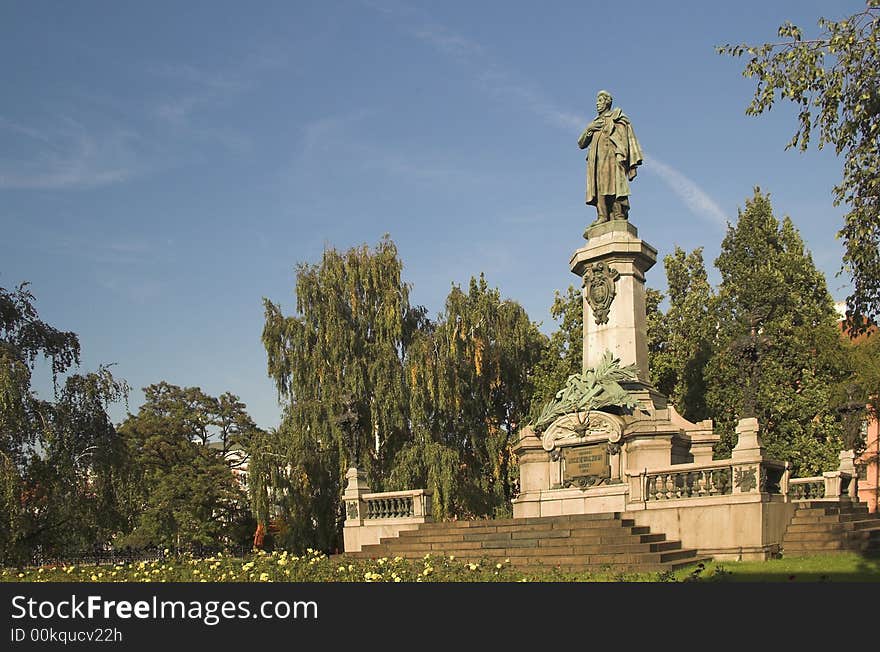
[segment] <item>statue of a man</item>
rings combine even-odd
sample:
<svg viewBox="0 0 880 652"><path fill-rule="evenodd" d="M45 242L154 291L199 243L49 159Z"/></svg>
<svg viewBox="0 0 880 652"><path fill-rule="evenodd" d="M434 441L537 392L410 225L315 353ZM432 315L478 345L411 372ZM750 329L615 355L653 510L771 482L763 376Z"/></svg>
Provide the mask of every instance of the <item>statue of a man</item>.
<svg viewBox="0 0 880 652"><path fill-rule="evenodd" d="M581 149L590 148L587 155L586 204L596 206L598 215L596 223L606 222L610 219L627 220L629 208L629 183L637 174L637 166L642 163L642 152L629 119L619 108L612 109L612 97L607 91L601 90L596 97L597 117L589 123L579 138L578 144Z"/></svg>

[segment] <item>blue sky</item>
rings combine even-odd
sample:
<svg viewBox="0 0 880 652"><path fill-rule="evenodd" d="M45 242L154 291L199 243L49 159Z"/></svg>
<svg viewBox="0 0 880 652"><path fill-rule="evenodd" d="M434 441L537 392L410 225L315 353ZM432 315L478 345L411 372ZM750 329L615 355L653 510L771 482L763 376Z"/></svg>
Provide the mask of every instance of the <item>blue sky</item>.
<svg viewBox="0 0 880 652"><path fill-rule="evenodd" d="M744 62L714 54L716 44L775 40L777 26L789 19L814 34L817 17L837 18L859 11L863 2L778 1L573 2L408 2L353 0L321 3L269 2L8 2L0 6L0 287L30 281L42 319L81 336L83 371L108 363L133 386L132 411L142 402L141 386L160 381L239 395L261 427L277 426L281 416L260 341L263 296L293 312L294 266L319 260L324 248L374 244L388 232L399 248L413 302L439 313L451 285L481 273L507 297L519 301L547 333L555 327L548 314L554 291L576 282L566 263L596 211L583 205L584 158L575 141L595 110L595 93L604 87L631 119L647 159L632 187L630 220L663 257L675 248L704 247L710 274L725 229L757 185L770 192L776 214L793 217L836 299L845 299L850 285L837 274L843 249L836 238L844 208L832 206L831 189L842 173L833 151L784 151L795 125L793 108L780 103L762 118L744 115L755 83L740 76ZM647 274L648 286L665 289L662 262ZM52 392L43 373L40 392Z"/></svg>

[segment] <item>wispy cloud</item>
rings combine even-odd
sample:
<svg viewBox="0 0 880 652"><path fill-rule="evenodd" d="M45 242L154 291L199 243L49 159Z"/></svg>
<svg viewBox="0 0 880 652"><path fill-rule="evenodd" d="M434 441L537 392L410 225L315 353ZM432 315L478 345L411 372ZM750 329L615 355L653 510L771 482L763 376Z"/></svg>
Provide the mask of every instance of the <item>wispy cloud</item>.
<svg viewBox="0 0 880 652"><path fill-rule="evenodd" d="M417 11L391 2L379 2L375 0L365 0L366 5L400 21L408 32L440 53L453 59L469 71L478 88L487 94L523 107L551 126L571 130L580 130L587 120L582 114L560 106L535 84L523 78L504 66L492 61L488 50L480 44L457 33L445 26L436 23ZM651 155L645 164L646 169L653 171L682 202L696 215L723 226L727 224L727 219L720 207L699 185L679 170Z"/></svg>
<svg viewBox="0 0 880 652"><path fill-rule="evenodd" d="M58 124L50 128L41 128L16 124L0 118L0 132L5 131L24 139L23 145L28 154L21 158L0 157L0 189L38 189L42 190L87 189L103 186L125 180L134 174L137 168L133 145L137 138L135 132L117 128L99 128L91 129L69 118L65 118Z"/></svg>
<svg viewBox="0 0 880 652"><path fill-rule="evenodd" d="M357 110L341 114L325 116L306 123L302 128L303 139L302 140L301 157L306 158L318 151L323 150L348 139L353 128L371 115L373 111L363 108Z"/></svg>
<svg viewBox="0 0 880 652"><path fill-rule="evenodd" d="M96 281L100 286L120 296L130 302L140 305L151 303L161 296L165 288L161 282L148 278L134 278L110 277L103 275Z"/></svg>
<svg viewBox="0 0 880 652"><path fill-rule="evenodd" d="M678 170L653 156L645 160L644 166L646 170L654 172L695 215L705 218L723 227L727 226L728 218L717 204L698 184Z"/></svg>
<svg viewBox="0 0 880 652"><path fill-rule="evenodd" d="M581 130L586 123L586 119L583 115L565 109L558 106L536 87L523 80L519 79L511 72L495 66L490 66L477 73L476 78L478 84L484 91L501 99L509 101L528 110L548 124L559 128Z"/></svg>
<svg viewBox="0 0 880 652"><path fill-rule="evenodd" d="M267 70L283 66L288 60L276 52L267 48L263 48L246 56L242 60L226 69L220 70L203 69L189 63L157 63L148 67L149 73L179 87L176 91L155 102L153 110L156 117L173 124L181 125L186 123L197 111L226 101L255 87L259 74Z"/></svg>
<svg viewBox="0 0 880 652"><path fill-rule="evenodd" d="M439 25L432 25L414 29L413 34L436 49L445 54L463 60L485 55L484 49L478 44Z"/></svg>
<svg viewBox="0 0 880 652"><path fill-rule="evenodd" d="M297 176L308 175L316 166L325 163L328 155L334 155L344 149L347 153L345 167L353 174L364 172L378 172L383 175L414 182L429 182L448 181L453 178L465 180L469 177L459 167L439 163L423 151L416 153L401 150L361 135L358 128L376 112L370 109L363 108L342 114L324 116L305 124L302 128L302 143L292 167L293 174Z"/></svg>

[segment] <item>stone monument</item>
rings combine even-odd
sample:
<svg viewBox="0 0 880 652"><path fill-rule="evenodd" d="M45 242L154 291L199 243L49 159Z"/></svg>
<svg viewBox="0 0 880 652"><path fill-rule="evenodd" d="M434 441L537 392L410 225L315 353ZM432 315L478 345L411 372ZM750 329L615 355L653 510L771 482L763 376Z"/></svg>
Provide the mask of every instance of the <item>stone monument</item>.
<svg viewBox="0 0 880 652"><path fill-rule="evenodd" d="M627 472L684 463L712 461L712 445L719 440L709 420L698 423L687 422L651 383L648 364L645 275L656 262L657 250L639 237L637 228L628 220L630 187L643 154L628 117L619 109L612 109L611 94L601 90L596 98L597 115L580 135L577 146L587 150L586 204L596 206L597 218L583 233L587 243L574 251L568 268L583 281L583 374L572 378L537 422L521 430L518 447L521 475L520 494L514 501L514 516L544 516L561 514L624 511L631 496L626 482Z"/></svg>

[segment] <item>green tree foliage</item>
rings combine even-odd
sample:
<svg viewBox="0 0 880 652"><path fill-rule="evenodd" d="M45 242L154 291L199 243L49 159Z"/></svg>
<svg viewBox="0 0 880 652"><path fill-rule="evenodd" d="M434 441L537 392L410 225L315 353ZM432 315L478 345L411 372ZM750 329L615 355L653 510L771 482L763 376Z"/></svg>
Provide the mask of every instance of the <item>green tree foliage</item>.
<svg viewBox="0 0 880 652"><path fill-rule="evenodd" d="M714 294L708 281L701 248L687 254L677 246L673 253L663 258L668 286L669 310L659 318L659 298L649 290L648 323L651 374L655 386L669 397L678 410L689 420L698 421L708 417L705 399L706 388L702 372L712 355L715 332Z"/></svg>
<svg viewBox="0 0 880 652"><path fill-rule="evenodd" d="M798 127L788 146L807 150L814 130L818 131L818 147L833 143L837 155L844 155L843 179L833 190L835 205L843 203L850 207L839 235L845 242L844 269L853 277L854 289L848 300L848 311L857 327L864 323L858 315L876 320L880 313L880 171L878 164L880 130L880 0L868 0L864 10L839 21L819 19L820 36L804 40L802 30L789 22L778 29L781 42L758 45L726 45L718 48L719 53L740 57L745 54L751 56L742 75L759 79L756 91L747 113L754 116L772 108L777 97L794 102L799 108Z"/></svg>
<svg viewBox="0 0 880 652"><path fill-rule="evenodd" d="M663 293L655 289L646 287L646 330L649 358L649 372L653 384L659 388L666 387L668 392L670 384L664 380L670 376L667 369L669 357L663 355L667 346L669 336L665 316L660 307L665 297Z"/></svg>
<svg viewBox="0 0 880 652"><path fill-rule="evenodd" d="M280 485L273 488L276 494L289 489L278 514L291 534L290 545L303 548L309 545L327 550L336 541L341 521L340 500L344 470L354 462L347 453L346 437L336 420L346 409L346 401L352 399L361 464L377 491L383 488L396 452L409 437L407 390L403 362L414 335L424 317L424 311L409 305L409 288L401 279L402 266L393 243L386 235L373 252L365 246L340 253L333 249L326 250L319 265L299 264L296 276L297 315L285 317L279 306L264 298L265 322L262 338L268 357L268 371L285 406L277 440L258 463L264 466L272 461L282 471L271 474ZM310 498L333 496L330 505ZM265 523L268 513L257 514Z"/></svg>
<svg viewBox="0 0 880 652"><path fill-rule="evenodd" d="M125 461L124 445L106 411L111 403L127 400L129 388L126 382L115 379L107 367L101 367L98 372L67 377L56 403L47 406L45 428L40 444L41 452L32 456L27 473L29 530L27 537L45 556L85 550L108 543L124 522L117 495L117 488Z"/></svg>
<svg viewBox="0 0 880 652"><path fill-rule="evenodd" d="M869 415L874 419L880 419L880 334L875 329L867 336L863 336L855 341L851 342L848 348L852 361L850 367L853 372L846 389L852 389L848 396L842 397L848 400L857 400L866 404Z"/></svg>
<svg viewBox="0 0 880 652"><path fill-rule="evenodd" d="M533 390L532 370L547 343L520 305L506 300L482 278L471 280L467 291L454 285L436 322L427 319L423 308L409 305L409 287L401 279L402 266L393 243L387 236L372 250L365 246L341 253L329 248L318 265L299 264L296 277L297 315L285 316L277 305L265 299L264 343L268 357L268 369L285 407L281 427L262 436L252 452L252 505L261 523L275 522L282 545L298 548L337 549L343 516L341 501L345 471L353 462L354 448L360 452L359 465L375 491L420 487L433 489L435 516L504 513L516 488L517 467L511 450L513 436L527 414ZM353 429L342 428L338 418L350 409L356 417Z"/></svg>
<svg viewBox="0 0 880 652"><path fill-rule="evenodd" d="M835 468L841 444L841 427L833 403L834 386L846 376L846 360L832 302L824 278L815 266L791 220L787 217L780 223L773 215L769 197L756 190L753 198L746 203L735 226L729 226L716 265L723 277L718 290L716 352L705 369L707 407L723 437L716 454L727 455L735 441L734 427L737 419L752 411L761 425L764 444L770 456L792 462L796 471L808 473Z"/></svg>
<svg viewBox="0 0 880 652"><path fill-rule="evenodd" d="M407 372L410 389L410 415L413 439L401 452L395 464L395 486L430 486L434 491L435 509L440 516L454 512L465 515L506 513L516 488L518 470L512 452L516 431L525 423L534 389L533 370L544 352L546 341L519 303L502 299L498 290L489 288L482 274L479 279L471 278L467 292L454 285L447 298L444 312L434 327L421 329L407 357ZM407 484L421 481L428 485Z"/></svg>
<svg viewBox="0 0 880 652"><path fill-rule="evenodd" d="M570 376L581 372L583 364L583 304L582 291L574 286L569 286L564 295L557 290L554 294L554 300L551 306L551 315L558 325L549 338L546 351L536 365L534 373L535 390L531 402L531 420L535 419L544 405L563 387Z"/></svg>
<svg viewBox="0 0 880 652"><path fill-rule="evenodd" d="M0 561L23 561L38 553L47 554L104 544L120 521L113 486L122 460L120 440L106 412L110 403L127 398L128 384L114 378L107 367L101 367L98 372L68 376L54 403L39 399L31 387L33 367L39 358L48 360L54 379L79 362L80 345L76 334L59 330L40 320L34 304L35 298L24 283L12 292L0 287L0 523Z"/></svg>
<svg viewBox="0 0 880 652"><path fill-rule="evenodd" d="M198 388L183 388L163 382L144 388L145 401L136 415L129 415L119 430L125 441L127 457L126 473L120 489L129 523L116 545L182 547L197 545L238 544L246 543L255 523L250 518L248 497L234 479L231 459L234 447L240 446L247 450L262 434L245 411L247 407L229 392L217 398L205 394Z"/></svg>

